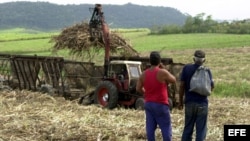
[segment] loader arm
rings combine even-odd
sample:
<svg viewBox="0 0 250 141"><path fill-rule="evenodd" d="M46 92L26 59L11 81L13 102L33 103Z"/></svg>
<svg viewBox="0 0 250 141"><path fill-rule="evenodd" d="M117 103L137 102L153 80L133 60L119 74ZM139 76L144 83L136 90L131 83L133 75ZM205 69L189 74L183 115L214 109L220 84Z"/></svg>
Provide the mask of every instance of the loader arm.
<svg viewBox="0 0 250 141"><path fill-rule="evenodd" d="M96 38L104 43L105 47L104 65L104 76L107 76L109 62L110 60L110 41L109 28L105 20L102 10L102 5L100 4L95 4L95 7L93 11L92 16L89 23L89 29L91 37L92 40L96 39Z"/></svg>

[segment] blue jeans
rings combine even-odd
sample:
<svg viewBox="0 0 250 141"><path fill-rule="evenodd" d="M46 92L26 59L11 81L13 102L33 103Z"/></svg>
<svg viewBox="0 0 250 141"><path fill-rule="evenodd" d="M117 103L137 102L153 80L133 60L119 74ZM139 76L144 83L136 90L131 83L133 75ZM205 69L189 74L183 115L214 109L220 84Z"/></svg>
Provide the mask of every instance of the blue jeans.
<svg viewBox="0 0 250 141"><path fill-rule="evenodd" d="M185 121L184 130L182 136L182 141L192 141L192 136L194 128L195 125L196 131L196 141L204 141L206 137L207 127L208 108L208 105L193 103L187 103L189 104L185 104Z"/></svg>
<svg viewBox="0 0 250 141"><path fill-rule="evenodd" d="M155 141L155 131L158 125L161 130L163 141L171 141L172 135L171 119L170 114L169 106L163 104L151 102L146 102L145 104L146 122L146 127L147 137L148 141Z"/></svg>

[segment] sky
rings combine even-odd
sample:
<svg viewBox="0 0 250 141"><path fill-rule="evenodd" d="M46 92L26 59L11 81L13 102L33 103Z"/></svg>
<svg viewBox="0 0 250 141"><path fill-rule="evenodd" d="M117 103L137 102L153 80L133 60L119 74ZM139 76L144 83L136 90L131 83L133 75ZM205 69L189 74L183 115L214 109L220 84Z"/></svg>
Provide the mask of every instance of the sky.
<svg viewBox="0 0 250 141"><path fill-rule="evenodd" d="M69 4L93 4L93 5L97 3L105 5L103 4L121 5L129 3L140 5L151 6L158 6L171 7L176 9L185 14L188 14L194 17L198 14L203 13L207 16L211 15L213 20L237 20L250 19L250 10L249 5L250 1L248 0L153 0L100 0L48 0L0 0L0 3L11 2L21 1L40 2L48 2L56 4L64 5ZM104 12L105 11L105 7L103 7Z"/></svg>

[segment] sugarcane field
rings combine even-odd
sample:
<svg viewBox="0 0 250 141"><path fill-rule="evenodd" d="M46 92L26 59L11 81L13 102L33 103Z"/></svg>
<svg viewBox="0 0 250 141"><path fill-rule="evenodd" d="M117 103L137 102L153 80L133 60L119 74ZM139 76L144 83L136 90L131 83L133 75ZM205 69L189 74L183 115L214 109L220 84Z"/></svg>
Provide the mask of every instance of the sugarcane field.
<svg viewBox="0 0 250 141"><path fill-rule="evenodd" d="M136 86L143 71L150 67L150 60L149 55L151 51L159 51L161 55L161 65L176 78L176 82L167 85L172 131L172 141L181 141L184 126L185 110L177 108L181 100L179 96L181 82L180 77L184 66L193 62L193 53L199 47L181 48L187 44L196 45L189 40L207 38L201 46L223 37L227 35L216 34L213 39L212 34L195 34L151 35L146 31L135 30L132 37L137 38L146 37L141 43L147 44L150 37L155 45L151 49L135 46L120 30L110 29L104 18L101 4L95 4L89 22L84 21L63 28L58 34L48 37L47 41L52 45L49 49L50 55L37 54L13 53L13 50L2 53L0 48L0 141L143 141L147 141L146 126L146 116L144 106L144 95L136 90ZM201 48L206 52L206 64L212 70L215 87L208 99L208 115L206 141L223 141L225 136L225 125L250 125L250 78L249 71L250 45L234 45L231 40L232 47ZM156 141L163 140L161 131L158 126L155 133ZM174 47L169 49L163 40L170 37ZM190 38L186 43L176 45L177 39ZM7 42L21 42L11 39L7 41L0 41L0 45ZM250 39L250 36L244 36L240 43ZM242 38L239 35L231 35L230 39ZM223 42L229 41L227 37ZM32 38L24 41L35 40ZM196 135L194 130L193 139Z"/></svg>

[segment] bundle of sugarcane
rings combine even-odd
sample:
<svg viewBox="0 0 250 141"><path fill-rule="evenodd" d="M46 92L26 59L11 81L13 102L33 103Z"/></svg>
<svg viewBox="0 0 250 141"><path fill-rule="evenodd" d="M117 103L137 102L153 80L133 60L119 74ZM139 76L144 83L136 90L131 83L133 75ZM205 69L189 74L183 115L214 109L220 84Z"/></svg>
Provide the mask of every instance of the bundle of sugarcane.
<svg viewBox="0 0 250 141"><path fill-rule="evenodd" d="M103 40L100 40L100 38L90 38L91 36L89 30L89 24L85 22L81 22L83 23L73 25L73 26L63 29L61 33L57 36L53 36L51 41L55 43L52 50L56 51L64 49L68 49L70 50L70 54L75 55L79 57L82 57L86 55L89 58L93 57L94 54L98 54L101 49L102 51L105 47L105 44ZM110 40L110 53L113 55L139 56L138 52L132 48L130 44L123 38L117 33L113 32L110 32L109 36Z"/></svg>

